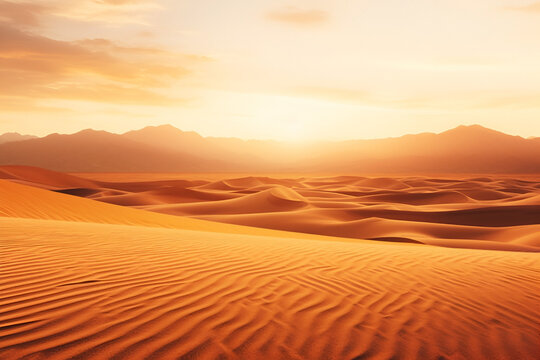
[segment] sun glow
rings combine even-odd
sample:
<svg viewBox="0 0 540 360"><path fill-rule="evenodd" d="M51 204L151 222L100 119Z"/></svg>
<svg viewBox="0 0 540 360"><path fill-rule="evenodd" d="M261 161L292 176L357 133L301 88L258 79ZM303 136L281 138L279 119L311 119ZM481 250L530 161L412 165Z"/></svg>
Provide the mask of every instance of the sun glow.
<svg viewBox="0 0 540 360"><path fill-rule="evenodd" d="M0 89L0 132L17 131L42 135L52 132L72 132L88 127L118 132L155 124L170 123L179 128L215 136L303 141L318 139L345 139L395 136L426 131L441 131L462 124L476 123L508 133L525 136L540 136L540 78L539 13L535 3L516 6L516 0L498 0L419 2L412 4L396 1L351 2L338 0L333 2L300 0L279 5L270 0L246 1L235 0L215 6L215 11L209 12L205 2L87 0L76 2L64 0L13 1L0 1L0 52L2 85Z"/></svg>

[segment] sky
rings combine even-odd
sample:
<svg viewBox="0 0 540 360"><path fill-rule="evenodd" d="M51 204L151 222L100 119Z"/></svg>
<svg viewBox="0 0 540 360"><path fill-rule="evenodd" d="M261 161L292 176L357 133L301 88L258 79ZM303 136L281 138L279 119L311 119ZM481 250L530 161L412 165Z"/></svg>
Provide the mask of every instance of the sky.
<svg viewBox="0 0 540 360"><path fill-rule="evenodd" d="M530 0L271 0L48 0L0 1L0 133L13 131L41 136L54 132L71 133L90 127L119 133L148 126L168 123L187 131L197 131L201 135L294 141L381 138L421 132L439 132L461 125L478 124L511 134L527 137L540 135L540 1Z"/></svg>

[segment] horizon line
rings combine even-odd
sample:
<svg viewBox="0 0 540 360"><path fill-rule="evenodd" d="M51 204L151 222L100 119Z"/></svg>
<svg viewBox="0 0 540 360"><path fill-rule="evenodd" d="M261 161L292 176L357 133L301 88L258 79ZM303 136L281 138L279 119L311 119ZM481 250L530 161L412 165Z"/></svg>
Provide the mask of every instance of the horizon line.
<svg viewBox="0 0 540 360"><path fill-rule="evenodd" d="M73 135L87 131L103 132L120 136L131 132L140 131L151 128L163 128L168 127L173 128L184 133L192 133L206 139L234 139L248 142L251 141L274 142L290 144L301 143L318 143L323 142L330 143L354 141L359 141L380 140L401 138L407 136L412 136L426 134L431 134L435 135L442 134L446 132L461 128L479 128L511 136L519 137L525 140L539 138L540 136L524 136L511 134L478 124L471 124L467 125L463 124L438 132L428 131L413 133L407 133L397 136L366 138L332 139L313 139L309 140L303 139L294 140L286 139L264 138L245 138L234 136L220 136L206 135L194 130L184 130L169 123L154 125L148 125L141 128L130 129L122 132L105 130L105 129L84 128L74 132L66 133L53 132L42 136L31 134L27 134L17 131L8 131L0 134L0 136L11 134L23 136L31 136L34 138L45 138L52 135Z"/></svg>

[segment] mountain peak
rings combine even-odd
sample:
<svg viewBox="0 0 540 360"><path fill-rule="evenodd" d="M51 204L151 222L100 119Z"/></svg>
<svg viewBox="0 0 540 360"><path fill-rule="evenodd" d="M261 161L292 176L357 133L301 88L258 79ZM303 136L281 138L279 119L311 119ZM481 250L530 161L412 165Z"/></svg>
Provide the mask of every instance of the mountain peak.
<svg viewBox="0 0 540 360"><path fill-rule="evenodd" d="M118 136L108 132L104 130L95 130L90 128L86 129L71 134L67 134L53 133L46 136L40 139L75 139L80 140L103 139L107 139L112 138Z"/></svg>
<svg viewBox="0 0 540 360"><path fill-rule="evenodd" d="M85 129L78 132L74 134L73 135L77 137L106 137L115 136L115 134L110 133L104 130L96 130L89 128L90 129Z"/></svg>
<svg viewBox="0 0 540 360"><path fill-rule="evenodd" d="M158 125L154 126L155 128L169 130L173 130L171 129L177 130L181 130L179 129L174 126L170 124L161 124L163 125Z"/></svg>
<svg viewBox="0 0 540 360"><path fill-rule="evenodd" d="M491 136L495 135L502 136L500 135L506 136L510 136L510 135L476 124L471 125L461 125L455 128L446 131L441 133L441 135L448 135L471 136L487 136L491 135Z"/></svg>
<svg viewBox="0 0 540 360"><path fill-rule="evenodd" d="M183 131L170 124L162 124L164 125L148 126L141 129L137 130L130 131L123 134L125 136L141 140L142 137L154 136L158 136L164 139L172 139L173 137L182 136L184 139L189 138L198 139L202 139L202 136L195 132L191 131Z"/></svg>
<svg viewBox="0 0 540 360"><path fill-rule="evenodd" d="M351 141L342 143L317 143L295 147L276 142L255 142L203 137L194 132L184 132L171 125L159 125L145 128L121 135L88 129L72 134L52 134L43 138L0 145L0 164L23 164L71 172L137 172L248 172L252 171L267 172L347 172L379 173L392 172L423 173L444 172L448 173L479 172L540 173L540 142L498 132L479 125L461 126L439 134L427 133L389 139Z"/></svg>
<svg viewBox="0 0 540 360"><path fill-rule="evenodd" d="M105 133L105 131L103 130L96 130L89 128L88 129L84 129L77 132L74 134L92 134L101 133Z"/></svg>
<svg viewBox="0 0 540 360"><path fill-rule="evenodd" d="M448 130L450 131L454 130L459 131L492 131L494 130L485 127L478 124L473 124L471 125L460 125L453 129Z"/></svg>
<svg viewBox="0 0 540 360"><path fill-rule="evenodd" d="M138 130L133 130L136 131L144 132L153 131L168 131L181 132L183 131L170 124L163 124L161 125L155 125L147 126L143 128Z"/></svg>
<svg viewBox="0 0 540 360"><path fill-rule="evenodd" d="M0 143L4 143L11 142L26 140L34 138L36 138L36 136L30 135L23 135L17 132L7 132L9 133L0 134Z"/></svg>

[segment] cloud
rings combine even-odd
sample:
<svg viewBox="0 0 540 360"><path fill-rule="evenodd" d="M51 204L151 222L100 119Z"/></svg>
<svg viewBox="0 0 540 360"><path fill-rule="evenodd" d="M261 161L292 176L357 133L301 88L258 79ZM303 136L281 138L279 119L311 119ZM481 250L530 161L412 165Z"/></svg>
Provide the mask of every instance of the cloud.
<svg viewBox="0 0 540 360"><path fill-rule="evenodd" d="M114 82L108 82L91 80L67 79L53 81L45 74L34 74L26 72L0 71L0 76L5 80L0 85L0 100L1 108L13 111L15 107L24 112L28 107L20 105L25 101L29 104L34 104L44 100L71 100L112 104L156 106L170 106L185 105L187 100L161 94L157 89L153 89ZM8 104L16 104L16 106L6 106Z"/></svg>
<svg viewBox="0 0 540 360"><path fill-rule="evenodd" d="M471 108L492 108L496 109L500 108L523 109L540 109L540 92L522 93L509 95L499 94L480 98L477 102L471 104Z"/></svg>
<svg viewBox="0 0 540 360"><path fill-rule="evenodd" d="M265 16L265 18L272 21L277 22L300 26L311 26L320 25L326 23L329 19L329 15L326 11L312 9L310 10L301 9L294 7L287 7L281 9L269 12Z"/></svg>
<svg viewBox="0 0 540 360"><path fill-rule="evenodd" d="M73 41L59 40L43 35L42 23L48 23L59 16L68 17L72 21L91 21L94 16L100 21L116 21L118 17L126 16L131 18L125 21L121 19L119 23L130 22L133 17L140 19L145 15L147 9L155 8L155 0L51 0L39 2L0 1L0 87L0 112L63 112L72 110L61 107L52 107L49 103L83 102L122 105L161 106L187 106L191 100L165 94L167 90L192 74L193 70L212 59L204 56L181 53L156 47L132 46L101 38L80 39Z"/></svg>
<svg viewBox="0 0 540 360"><path fill-rule="evenodd" d="M155 33L151 31L141 31L137 33L137 36L143 38L151 38L155 37Z"/></svg>
<svg viewBox="0 0 540 360"><path fill-rule="evenodd" d="M509 7L508 9L512 10L525 12L532 13L536 13L540 14L540 2L535 2L527 5L516 7Z"/></svg>
<svg viewBox="0 0 540 360"><path fill-rule="evenodd" d="M148 56L158 55L153 62L133 57L121 56L143 51L139 48L121 47L108 40L101 40L75 42L59 41L13 28L0 25L0 60L3 64L4 69L8 69L28 71L44 71L52 75L57 76L76 74L98 75L108 79L137 84L155 85L160 83L159 77L178 77L185 74L189 71L180 65L165 63L165 59L159 56L167 53L161 50L143 49Z"/></svg>
<svg viewBox="0 0 540 360"><path fill-rule="evenodd" d="M26 113L30 112L41 113L52 113L56 114L61 113L73 113L74 111L70 109L59 107L55 107L42 105L36 100L18 97L0 97L0 111L4 112L15 113Z"/></svg>
<svg viewBox="0 0 540 360"><path fill-rule="evenodd" d="M127 5L134 4L143 3L146 1L142 0L95 0L95 2L104 4L117 5Z"/></svg>
<svg viewBox="0 0 540 360"><path fill-rule="evenodd" d="M68 0L56 0L56 5L50 12L51 15L62 17L77 21L111 23L116 25L121 24L136 24L147 25L146 18L149 12L153 10L161 9L156 0L80 0L76 1Z"/></svg>
<svg viewBox="0 0 540 360"><path fill-rule="evenodd" d="M40 16L44 14L48 8L46 5L31 3L22 3L7 1L0 1L0 23L10 23L25 27L38 27L41 23Z"/></svg>
<svg viewBox="0 0 540 360"><path fill-rule="evenodd" d="M372 95L367 91L351 89L322 87L297 87L292 89L289 93L294 96L309 97L326 101L352 103L364 103L372 100Z"/></svg>
<svg viewBox="0 0 540 360"><path fill-rule="evenodd" d="M67 84L69 85L43 89L40 93L41 97L48 97L56 99L75 100L128 105L170 106L180 105L184 105L190 100L178 98L175 98L142 88L118 85L114 84Z"/></svg>
<svg viewBox="0 0 540 360"><path fill-rule="evenodd" d="M205 57L188 54L180 54L156 48L123 46L106 39L88 39L76 41L60 41L17 28L10 23L0 23L0 91L0 97L26 97L30 103L40 99L69 99L96 102L143 105L168 106L183 104L184 100L162 95L159 90L168 87L178 80L188 76L191 72L190 68L209 60Z"/></svg>
<svg viewBox="0 0 540 360"><path fill-rule="evenodd" d="M54 17L61 17L77 21L110 23L117 24L125 23L146 24L145 19L149 11L162 8L153 0L79 0L75 1L69 0L49 0L38 3L35 1L12 1L0 0L0 22L8 22L21 27L39 27L44 18L49 20Z"/></svg>
<svg viewBox="0 0 540 360"><path fill-rule="evenodd" d="M383 95L364 90L343 88L317 87L296 87L285 92L292 96L308 98L329 102L371 107L394 109L413 109L432 108L437 107L437 103L434 98L415 96L395 96Z"/></svg>
<svg viewBox="0 0 540 360"><path fill-rule="evenodd" d="M540 109L540 93L536 92L522 93L510 95L498 92L484 93L437 94L397 95L391 95L378 94L363 90L339 88L317 87L297 87L283 91L284 94L297 97L308 98L329 102L390 109L419 110L445 110L466 109L470 110L481 109L498 109L502 108L521 109Z"/></svg>
<svg viewBox="0 0 540 360"><path fill-rule="evenodd" d="M101 38L96 38L92 39L84 39L73 42L75 44L88 48L90 48L95 51L97 50L112 53L118 56L159 56L163 60L166 58L170 58L169 63L201 63L213 61L214 59L208 56L173 52L163 49L154 47L132 46L123 46L110 40Z"/></svg>

